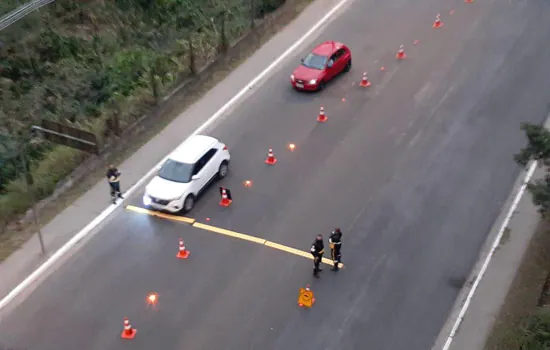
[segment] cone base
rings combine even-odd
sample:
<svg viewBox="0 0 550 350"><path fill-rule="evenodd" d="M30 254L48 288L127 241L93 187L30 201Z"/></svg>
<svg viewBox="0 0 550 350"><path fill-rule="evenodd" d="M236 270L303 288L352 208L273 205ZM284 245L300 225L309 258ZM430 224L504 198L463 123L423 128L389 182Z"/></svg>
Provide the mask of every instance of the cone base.
<svg viewBox="0 0 550 350"><path fill-rule="evenodd" d="M314 297L312 300L311 306L307 306L301 303L298 303L299 308L300 307L311 308L315 302L316 301Z"/></svg>
<svg viewBox="0 0 550 350"><path fill-rule="evenodd" d="M362 82L358 85L361 87L367 87L371 86L371 83L369 82L363 83L365 82Z"/></svg>
<svg viewBox="0 0 550 350"><path fill-rule="evenodd" d="M323 123L327 121L328 119L328 117L324 116L318 116L317 121Z"/></svg>
<svg viewBox="0 0 550 350"><path fill-rule="evenodd" d="M182 259L187 259L190 255L190 251L186 250L185 251L181 251L176 254L177 258Z"/></svg>
<svg viewBox="0 0 550 350"><path fill-rule="evenodd" d="M397 54L396 57L397 59L402 60L403 60L407 57L406 54Z"/></svg>
<svg viewBox="0 0 550 350"><path fill-rule="evenodd" d="M127 333L124 329L121 334L121 338L126 339L133 339L135 336L137 332L137 329L132 329L131 332Z"/></svg>
<svg viewBox="0 0 550 350"><path fill-rule="evenodd" d="M269 158L265 160L265 164L272 165L273 165L277 163L277 159L274 158L272 159Z"/></svg>
<svg viewBox="0 0 550 350"><path fill-rule="evenodd" d="M233 200L224 200L222 199L219 203L219 205L225 207L229 207L231 205L232 201Z"/></svg>
<svg viewBox="0 0 550 350"><path fill-rule="evenodd" d="M439 22L441 23L435 23L433 24L433 28L437 29L443 27L444 23L443 25L443 22Z"/></svg>

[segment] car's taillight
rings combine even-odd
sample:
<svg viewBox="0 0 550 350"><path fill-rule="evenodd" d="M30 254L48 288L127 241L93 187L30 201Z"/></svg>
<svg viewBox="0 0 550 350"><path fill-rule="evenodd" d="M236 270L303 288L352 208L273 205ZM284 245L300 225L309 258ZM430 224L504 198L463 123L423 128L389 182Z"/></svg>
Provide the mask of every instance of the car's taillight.
<svg viewBox="0 0 550 350"><path fill-rule="evenodd" d="M223 150L228 150L228 148L225 144Z"/></svg>

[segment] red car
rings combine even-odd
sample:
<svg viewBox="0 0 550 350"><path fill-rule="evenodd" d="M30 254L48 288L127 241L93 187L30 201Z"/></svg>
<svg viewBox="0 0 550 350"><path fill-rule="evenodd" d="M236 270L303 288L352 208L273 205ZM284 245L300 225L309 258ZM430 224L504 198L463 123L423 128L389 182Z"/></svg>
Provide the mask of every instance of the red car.
<svg viewBox="0 0 550 350"><path fill-rule="evenodd" d="M350 70L352 63L351 51L348 47L341 43L333 41L326 41L318 46L306 57L302 60L302 64L294 70L290 77L291 83L295 89L313 91L322 90L328 82L342 72L346 72Z"/></svg>

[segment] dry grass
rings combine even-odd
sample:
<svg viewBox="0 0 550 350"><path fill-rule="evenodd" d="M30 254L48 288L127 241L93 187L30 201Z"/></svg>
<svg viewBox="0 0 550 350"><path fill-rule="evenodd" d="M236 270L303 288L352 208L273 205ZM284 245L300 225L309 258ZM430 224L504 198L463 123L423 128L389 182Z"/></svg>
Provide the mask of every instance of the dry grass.
<svg viewBox="0 0 550 350"><path fill-rule="evenodd" d="M547 276L550 269L550 220L544 220L539 226L531 242L520 266L505 300L486 343L485 350L519 350L524 338L524 333L522 329L525 325L530 315L534 314L539 309L537 305Z"/></svg>

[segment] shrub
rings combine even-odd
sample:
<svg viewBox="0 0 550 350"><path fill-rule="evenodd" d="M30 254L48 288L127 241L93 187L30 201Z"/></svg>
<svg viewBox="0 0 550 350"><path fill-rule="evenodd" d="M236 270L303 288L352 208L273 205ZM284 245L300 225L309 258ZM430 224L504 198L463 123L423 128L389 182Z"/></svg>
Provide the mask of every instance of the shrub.
<svg viewBox="0 0 550 350"><path fill-rule="evenodd" d="M525 337L521 350L545 350L550 349L550 310L543 308L541 308L528 319L526 327L523 329Z"/></svg>

